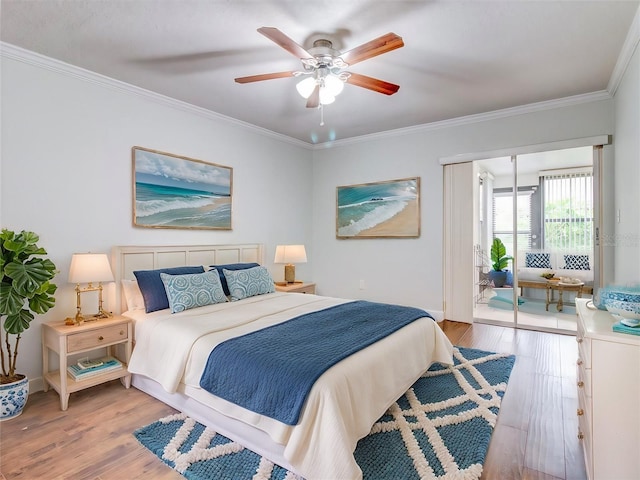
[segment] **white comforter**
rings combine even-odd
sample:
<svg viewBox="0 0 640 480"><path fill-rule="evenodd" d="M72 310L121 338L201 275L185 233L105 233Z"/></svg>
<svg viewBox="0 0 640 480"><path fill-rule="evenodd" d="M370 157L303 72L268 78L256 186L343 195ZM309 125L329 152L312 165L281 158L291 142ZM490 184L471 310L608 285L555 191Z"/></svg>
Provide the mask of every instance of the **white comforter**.
<svg viewBox="0 0 640 480"><path fill-rule="evenodd" d="M311 390L298 425L289 426L273 419L256 414L210 394L199 387L199 381L211 350L222 341L317 310L343 303L347 300L313 295L275 293L248 298L241 301L208 306L170 315L169 310L134 316L136 345L129 365L130 372L147 376L159 383L169 392L183 391L217 411L267 432L274 441L285 446L284 455L298 473L308 479L359 479L363 474L352 456L358 440L368 434L372 425L414 382L433 362L452 363L452 345L434 321L427 318L413 322L385 339L347 358L324 373Z"/></svg>

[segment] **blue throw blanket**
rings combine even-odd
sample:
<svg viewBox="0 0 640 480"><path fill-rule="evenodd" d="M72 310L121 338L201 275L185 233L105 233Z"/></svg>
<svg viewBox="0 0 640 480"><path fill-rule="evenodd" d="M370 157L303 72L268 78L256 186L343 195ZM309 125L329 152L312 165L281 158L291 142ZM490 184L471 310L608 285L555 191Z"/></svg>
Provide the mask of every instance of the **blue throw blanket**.
<svg viewBox="0 0 640 480"><path fill-rule="evenodd" d="M307 395L318 377L337 362L385 337L421 317L433 317L421 309L363 301L354 301L296 317L286 322L225 341L212 350L200 382L201 387L213 394L258 413L278 420L289 425L297 424Z"/></svg>

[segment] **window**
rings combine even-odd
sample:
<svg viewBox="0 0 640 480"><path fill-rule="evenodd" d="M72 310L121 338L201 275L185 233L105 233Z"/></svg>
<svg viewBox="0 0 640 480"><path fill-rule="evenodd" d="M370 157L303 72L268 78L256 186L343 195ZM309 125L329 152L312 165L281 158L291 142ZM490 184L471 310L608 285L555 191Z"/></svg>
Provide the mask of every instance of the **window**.
<svg viewBox="0 0 640 480"><path fill-rule="evenodd" d="M591 169L573 169L560 172L544 172L542 184L544 193L543 212L544 236L544 247L548 249L579 250L592 249L593 245L593 178Z"/></svg>
<svg viewBox="0 0 640 480"><path fill-rule="evenodd" d="M508 255L514 256L513 225L513 190L509 188L505 189L494 189L493 194L493 238L499 237L505 245ZM519 187L517 194L517 220L516 231L519 250L527 250L531 248L532 236L532 207L531 196L534 191L535 187Z"/></svg>

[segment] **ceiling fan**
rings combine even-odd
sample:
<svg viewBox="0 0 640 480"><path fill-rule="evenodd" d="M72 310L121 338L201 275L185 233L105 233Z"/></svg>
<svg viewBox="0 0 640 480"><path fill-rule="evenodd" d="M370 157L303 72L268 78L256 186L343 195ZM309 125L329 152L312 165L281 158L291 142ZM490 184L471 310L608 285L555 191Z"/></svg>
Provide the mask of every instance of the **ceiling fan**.
<svg viewBox="0 0 640 480"><path fill-rule="evenodd" d="M255 75L235 78L236 82L241 84L287 77L307 77L297 85L298 92L307 100L306 107L313 108L332 103L336 95L340 93L346 83L388 95L396 93L399 89L399 85L394 84L368 76L346 71L345 69L357 63L404 46L403 38L393 33L389 33L361 45L342 54L333 48L332 41L325 39L315 40L312 48L306 50L275 27L262 27L256 30L301 60L303 69L299 71L289 71Z"/></svg>

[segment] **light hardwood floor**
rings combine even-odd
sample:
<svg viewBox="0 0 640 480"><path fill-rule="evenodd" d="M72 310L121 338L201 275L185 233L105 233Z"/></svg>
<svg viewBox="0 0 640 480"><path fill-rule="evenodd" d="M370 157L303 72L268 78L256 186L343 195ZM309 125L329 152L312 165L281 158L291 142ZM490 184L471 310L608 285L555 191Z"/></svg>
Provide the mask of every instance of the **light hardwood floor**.
<svg viewBox="0 0 640 480"><path fill-rule="evenodd" d="M174 412L171 408L133 388L127 390L117 381L71 394L68 411L60 411L58 395L53 391L32 393L22 416L0 424L0 477L7 480L26 479L120 480L125 479L183 479L138 443L131 433L136 429ZM491 351L514 353L517 357L489 449L482 478L486 480L554 479L581 480L587 478L577 435L575 364L577 351L575 337L478 324L472 325L445 321L442 328L454 344Z"/></svg>

